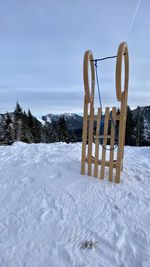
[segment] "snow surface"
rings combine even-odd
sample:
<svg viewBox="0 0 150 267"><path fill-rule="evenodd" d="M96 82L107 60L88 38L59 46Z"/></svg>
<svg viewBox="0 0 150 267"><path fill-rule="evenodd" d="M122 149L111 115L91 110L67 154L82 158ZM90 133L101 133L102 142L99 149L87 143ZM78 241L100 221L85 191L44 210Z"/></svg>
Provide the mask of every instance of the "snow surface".
<svg viewBox="0 0 150 267"><path fill-rule="evenodd" d="M102 181L96 178L80 175L80 166L81 144L67 144L63 143L47 144L27 144L16 142L13 146L0 146L0 153L1 157L0 168L0 267L7 266L20 267L24 266L33 267L69 267L73 266L78 267L146 267L150 267L150 152L150 148L140 148L126 147L125 151L124 170L120 184L111 183L106 180ZM88 242L94 243L92 248L82 246Z"/></svg>

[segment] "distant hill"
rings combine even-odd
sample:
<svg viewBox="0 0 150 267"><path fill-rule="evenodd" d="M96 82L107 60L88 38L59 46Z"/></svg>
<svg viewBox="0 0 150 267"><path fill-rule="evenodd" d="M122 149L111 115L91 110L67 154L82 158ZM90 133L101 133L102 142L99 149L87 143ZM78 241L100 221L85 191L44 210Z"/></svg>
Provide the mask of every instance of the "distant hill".
<svg viewBox="0 0 150 267"><path fill-rule="evenodd" d="M83 117L77 114L73 113L66 113L58 115L52 114L48 114L41 117L43 118L39 120L32 115L30 111L27 113L21 109L18 103L14 112L4 114L0 114L0 143L3 144L3 143L10 144L17 140L23 141L29 143L36 143L40 142L47 143L57 142L61 141L66 142L81 142L82 140ZM135 146L150 146L150 105L145 107L138 107L132 111L128 106L127 122L126 131L126 137L125 144Z"/></svg>
<svg viewBox="0 0 150 267"><path fill-rule="evenodd" d="M60 118L64 118L68 129L70 133L73 133L75 135L77 143L82 141L82 133L83 121L83 117L77 114L73 113L65 113L63 114L58 115L52 114L48 114L44 116L42 116L42 118L46 123L53 124L54 122L58 122Z"/></svg>
<svg viewBox="0 0 150 267"><path fill-rule="evenodd" d="M61 118L59 117L64 117L65 120L67 125L68 129L72 131L80 129L82 129L83 123L83 117L75 113L65 113L63 114L58 115L52 114L48 114L44 116L42 116L42 118L45 122L54 123L52 122L56 122Z"/></svg>

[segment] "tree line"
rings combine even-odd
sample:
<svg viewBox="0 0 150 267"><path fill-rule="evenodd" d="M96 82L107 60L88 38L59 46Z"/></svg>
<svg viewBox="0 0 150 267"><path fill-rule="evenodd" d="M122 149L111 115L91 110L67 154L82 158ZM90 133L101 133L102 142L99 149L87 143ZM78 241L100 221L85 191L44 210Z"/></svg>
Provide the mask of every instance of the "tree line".
<svg viewBox="0 0 150 267"><path fill-rule="evenodd" d="M18 102L17 101L16 107L13 113L9 113L7 112L1 126L0 141L2 143L10 144L14 142L15 141L20 141L28 143L41 143L41 142L45 143L60 142L60 141L68 143L71 142L75 142L75 135L71 132L68 130L64 117L60 117L60 118L57 122L53 122L52 124L45 122L44 125L36 118L33 116L30 110L29 109L27 113L24 111L22 109Z"/></svg>
<svg viewBox="0 0 150 267"><path fill-rule="evenodd" d="M60 142L60 141L68 143L71 142L75 142L82 138L77 136L76 132L73 132L68 129L66 122L62 115L58 120L51 123L45 121L44 125L36 118L35 118L29 109L27 113L24 111L22 109L18 102L17 103L15 109L13 113L9 113L7 112L0 128L0 143L10 144L16 141L20 141L28 143L47 143ZM146 146L150 145L150 131L145 133L144 117L140 107L139 107L133 112L128 105L127 111L126 132L125 145L136 146ZM81 130L80 136L82 132Z"/></svg>
<svg viewBox="0 0 150 267"><path fill-rule="evenodd" d="M127 115L126 128L126 132L125 145L136 146L150 146L150 126L149 124L149 128L147 127L146 127L142 110L139 106L133 111L131 110L129 106L127 108Z"/></svg>

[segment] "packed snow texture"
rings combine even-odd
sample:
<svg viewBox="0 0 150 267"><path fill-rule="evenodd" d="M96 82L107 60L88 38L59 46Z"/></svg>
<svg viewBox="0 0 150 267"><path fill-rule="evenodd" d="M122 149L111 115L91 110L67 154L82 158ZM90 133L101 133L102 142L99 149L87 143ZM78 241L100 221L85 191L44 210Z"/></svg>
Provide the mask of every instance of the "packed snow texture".
<svg viewBox="0 0 150 267"><path fill-rule="evenodd" d="M1 157L0 166L0 267L10 266L20 267L24 266L31 267L100 267L150 267L150 147L143 148L125 147L124 170L122 174L121 183L117 184L85 175L85 176L80 175L81 144L67 144L63 143L47 144L26 144L17 142L11 146L0 146L0 153Z"/></svg>

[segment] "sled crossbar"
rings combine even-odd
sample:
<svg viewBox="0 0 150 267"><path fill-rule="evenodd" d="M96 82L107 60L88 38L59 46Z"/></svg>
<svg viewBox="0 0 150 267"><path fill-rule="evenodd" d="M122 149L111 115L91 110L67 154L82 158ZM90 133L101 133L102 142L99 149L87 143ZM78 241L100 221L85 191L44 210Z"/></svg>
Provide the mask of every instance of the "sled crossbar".
<svg viewBox="0 0 150 267"><path fill-rule="evenodd" d="M105 166L109 167L110 166L110 162L106 160L105 162ZM113 168L116 168L116 162L113 162ZM101 165L102 161L100 160L98 160L98 165ZM95 161L95 158L92 158L92 162L94 165ZM88 162L88 160L86 157L86 162Z"/></svg>
<svg viewBox="0 0 150 267"><path fill-rule="evenodd" d="M116 121L119 120L120 120L120 115L118 114L116 114ZM98 120L97 119L97 115L94 115L94 121ZM87 119L90 120L90 116L89 114ZM109 116L109 120L111 120L111 116Z"/></svg>

